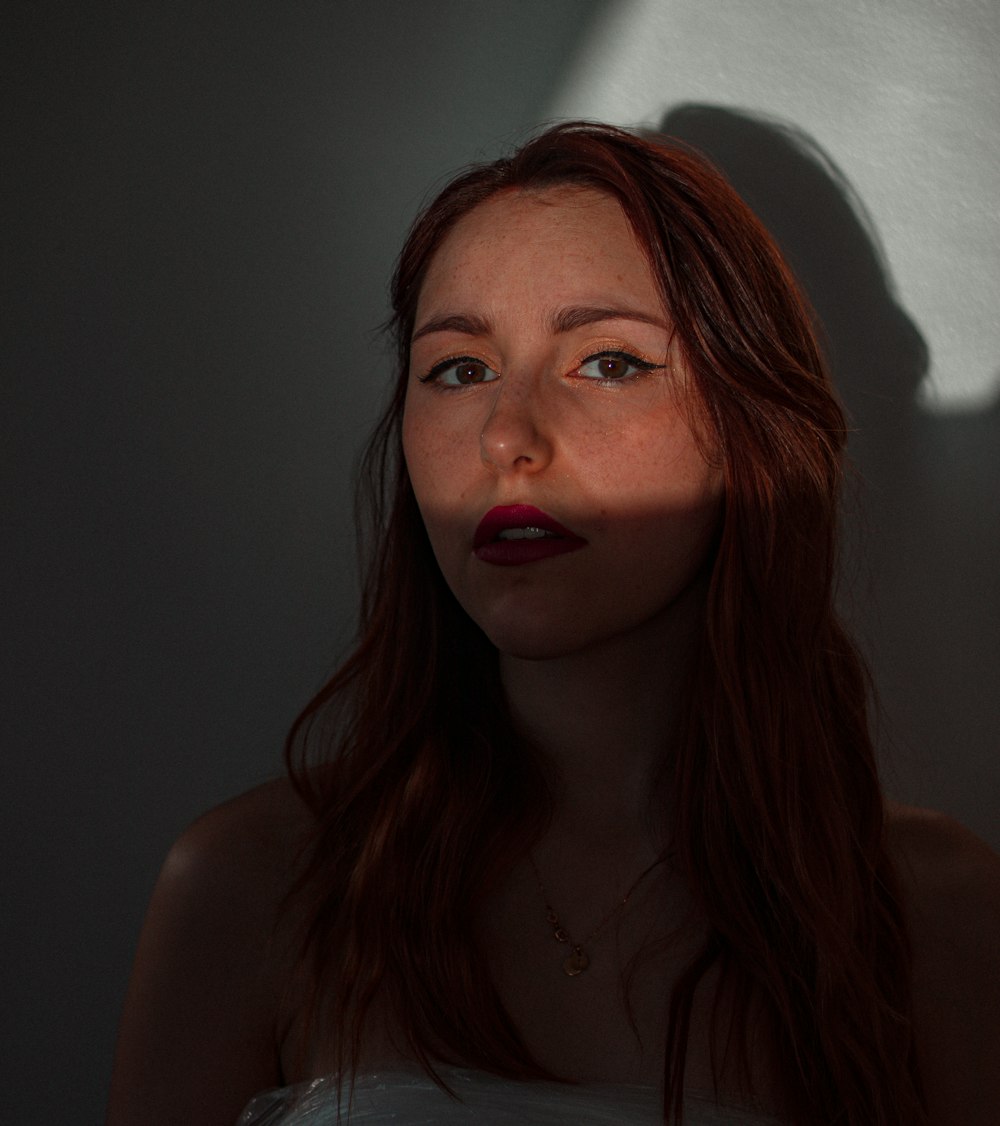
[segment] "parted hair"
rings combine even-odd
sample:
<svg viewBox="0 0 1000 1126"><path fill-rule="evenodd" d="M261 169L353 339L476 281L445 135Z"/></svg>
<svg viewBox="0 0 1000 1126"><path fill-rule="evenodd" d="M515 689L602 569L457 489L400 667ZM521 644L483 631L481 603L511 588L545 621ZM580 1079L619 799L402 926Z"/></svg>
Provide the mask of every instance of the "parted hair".
<svg viewBox="0 0 1000 1126"><path fill-rule="evenodd" d="M298 718L285 747L290 773L317 817L307 870L295 894L307 897L311 925L303 943L316 1020L332 1036L341 1076L352 1076L375 998L386 1004L399 1036L428 1073L446 1085L434 1063L448 1061L522 1079L554 1078L531 1054L493 985L476 926L478 909L498 880L544 831L552 800L538 762L512 729L499 688L496 651L456 602L437 568L409 480L400 442L410 339L421 284L437 248L459 218L496 193L569 185L594 189L618 200L658 283L724 478L723 504L677 737L664 750L671 862L693 891L709 937L666 997L665 1122L682 1122L688 1031L695 991L711 969L727 1004L714 1008L718 1039L733 1044L748 1077L750 1024L765 1028L779 1064L783 1113L796 1123L886 1126L926 1121L913 1041L909 946L885 838L885 812L869 725L869 686L864 664L835 612L836 539L846 426L819 349L810 311L771 237L721 175L680 143L578 121L550 128L504 159L472 167L454 178L416 219L400 255L391 290L397 383L362 461L358 513L364 586L354 651Z"/></svg>

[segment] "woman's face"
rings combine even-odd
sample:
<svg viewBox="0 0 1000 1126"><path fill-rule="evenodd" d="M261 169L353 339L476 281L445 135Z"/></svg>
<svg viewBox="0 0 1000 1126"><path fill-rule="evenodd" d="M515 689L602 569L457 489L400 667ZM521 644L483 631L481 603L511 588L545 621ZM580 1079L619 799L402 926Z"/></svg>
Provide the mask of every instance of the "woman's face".
<svg viewBox="0 0 1000 1126"><path fill-rule="evenodd" d="M617 201L590 189L560 187L536 191L511 191L493 197L462 218L435 252L420 293L413 332L402 438L408 471L438 564L460 604L503 654L536 659L569 655L669 620L671 608L693 581L708 550L720 509L720 472L709 464L692 430L691 392L656 282Z"/></svg>

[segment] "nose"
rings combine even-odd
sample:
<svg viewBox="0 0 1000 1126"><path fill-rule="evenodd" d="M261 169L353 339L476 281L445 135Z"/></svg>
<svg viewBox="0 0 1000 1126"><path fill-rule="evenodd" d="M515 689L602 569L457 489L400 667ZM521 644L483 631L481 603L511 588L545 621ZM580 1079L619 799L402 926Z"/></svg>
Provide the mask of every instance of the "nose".
<svg viewBox="0 0 1000 1126"><path fill-rule="evenodd" d="M482 462L499 473L517 471L538 471L551 461L552 449L542 417L541 405L532 389L502 383L498 389L482 429L480 439Z"/></svg>

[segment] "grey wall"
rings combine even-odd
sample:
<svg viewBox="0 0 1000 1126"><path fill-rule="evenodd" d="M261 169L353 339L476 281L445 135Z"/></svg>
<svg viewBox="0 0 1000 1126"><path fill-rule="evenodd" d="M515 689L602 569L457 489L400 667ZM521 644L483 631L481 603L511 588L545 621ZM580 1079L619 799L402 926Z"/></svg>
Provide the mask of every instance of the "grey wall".
<svg viewBox="0 0 1000 1126"><path fill-rule="evenodd" d="M385 315L385 282L408 222L430 186L468 159L495 154L550 114L579 48L615 5L598 1L343 3L14 5L9 39L8 160L2 433L5 489L4 728L3 1117L48 1125L100 1121L119 1006L144 905L166 846L196 813L278 771L282 736L296 710L325 677L350 631L354 596L348 482L354 455L379 403L387 367L374 330ZM900 747L900 789L958 814L996 845L996 639L996 413L894 423L856 393L855 414L872 422L859 459L877 498L866 538L872 563L858 599L860 628L872 638ZM909 399L913 360L901 338L878 357L893 372L879 392ZM831 317L857 306L832 296ZM649 116L665 109L651 84Z"/></svg>

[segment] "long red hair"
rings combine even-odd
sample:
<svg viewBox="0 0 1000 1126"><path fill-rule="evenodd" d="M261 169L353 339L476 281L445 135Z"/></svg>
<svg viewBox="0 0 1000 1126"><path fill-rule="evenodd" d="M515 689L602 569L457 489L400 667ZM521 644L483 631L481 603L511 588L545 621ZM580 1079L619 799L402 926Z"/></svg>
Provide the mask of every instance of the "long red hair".
<svg viewBox="0 0 1000 1126"><path fill-rule="evenodd" d="M292 778L317 815L317 830L302 892L313 906L307 944L314 971L314 1001L329 1023L342 1075L353 1074L373 1001L380 997L409 1049L433 1077L440 1058L518 1078L552 1078L532 1057L490 981L475 929L477 909L506 868L542 833L551 801L536 761L514 736L499 693L495 650L453 599L434 561L403 461L400 433L413 319L423 277L436 250L457 219L498 191L570 184L601 190L619 202L658 279L724 471L724 509L680 737L664 756L671 778L672 861L695 891L710 937L663 1004L668 1011L665 1119L681 1122L689 1021L696 987L713 966L731 1001L732 1027L747 1072L750 1009L766 1018L782 1074L784 1112L797 1122L882 1126L925 1120L912 1035L909 950L885 839L883 802L868 723L865 667L834 611L835 543L845 423L817 346L809 311L770 236L720 175L690 150L602 125L571 123L549 129L508 158L473 168L450 182L415 222L400 256L391 292L398 367L395 391L366 451L360 496L365 583L357 646L295 723L285 749Z"/></svg>

